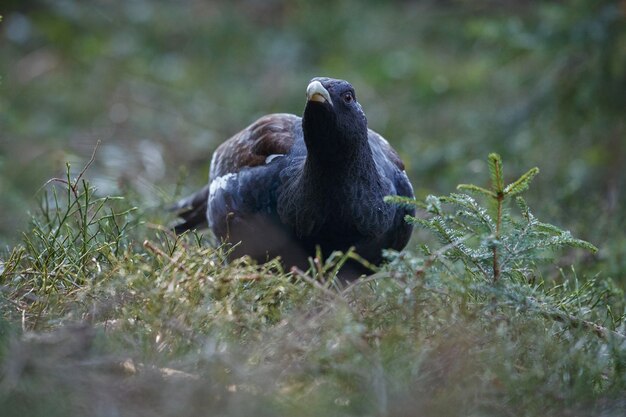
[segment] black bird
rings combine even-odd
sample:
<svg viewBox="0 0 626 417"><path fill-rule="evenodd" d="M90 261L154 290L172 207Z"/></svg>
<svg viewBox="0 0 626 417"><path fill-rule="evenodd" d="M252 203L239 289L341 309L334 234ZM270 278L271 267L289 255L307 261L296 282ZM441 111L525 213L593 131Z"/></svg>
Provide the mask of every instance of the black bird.
<svg viewBox="0 0 626 417"><path fill-rule="evenodd" d="M302 118L289 114L273 114L264 116L220 145L213 155L210 168L209 184L193 195L178 202L174 207L184 221L175 227L176 232L208 226L220 240L238 244L232 253L233 257L248 255L261 263L280 255L285 266L308 266L308 256L313 256L318 245L325 257L337 250L345 251L354 246L359 255L375 265L382 263L382 249L402 250L410 238L412 227L404 221L405 215L415 213L412 208L385 203L382 199L388 195L413 196L413 191L399 156L382 136L368 129L366 117L350 83L343 80L319 77L311 80L306 89L307 101ZM350 279L366 271L353 264L345 268Z"/></svg>

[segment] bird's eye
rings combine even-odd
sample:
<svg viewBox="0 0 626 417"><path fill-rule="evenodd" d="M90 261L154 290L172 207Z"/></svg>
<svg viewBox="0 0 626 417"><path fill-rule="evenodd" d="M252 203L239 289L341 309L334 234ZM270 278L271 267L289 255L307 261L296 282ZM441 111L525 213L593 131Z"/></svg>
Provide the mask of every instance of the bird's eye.
<svg viewBox="0 0 626 417"><path fill-rule="evenodd" d="M346 103L351 103L354 99L352 93L348 92L343 95L343 98Z"/></svg>

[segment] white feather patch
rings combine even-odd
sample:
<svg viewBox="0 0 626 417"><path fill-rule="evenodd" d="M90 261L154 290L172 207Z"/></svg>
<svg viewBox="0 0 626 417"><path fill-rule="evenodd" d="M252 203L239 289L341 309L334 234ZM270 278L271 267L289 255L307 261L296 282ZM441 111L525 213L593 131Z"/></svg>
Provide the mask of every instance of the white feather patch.
<svg viewBox="0 0 626 417"><path fill-rule="evenodd" d="M229 173L222 176L216 178L210 183L209 190L209 198L213 197L217 191L225 189L227 186L229 181L237 178L237 173Z"/></svg>
<svg viewBox="0 0 626 417"><path fill-rule="evenodd" d="M268 156L267 155L265 162L265 164L268 164L275 159L281 157L285 155L283 154L272 154Z"/></svg>

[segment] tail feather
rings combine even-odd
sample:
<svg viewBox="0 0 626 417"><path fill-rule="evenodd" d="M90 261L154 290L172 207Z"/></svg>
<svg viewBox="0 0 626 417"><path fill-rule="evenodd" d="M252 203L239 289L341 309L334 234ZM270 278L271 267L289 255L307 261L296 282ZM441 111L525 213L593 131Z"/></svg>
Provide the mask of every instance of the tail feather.
<svg viewBox="0 0 626 417"><path fill-rule="evenodd" d="M187 197L180 200L169 209L177 213L175 214L183 221L173 226L175 233L179 234L191 229L200 229L208 227L206 215L208 203L209 190L209 186L207 185L199 191Z"/></svg>

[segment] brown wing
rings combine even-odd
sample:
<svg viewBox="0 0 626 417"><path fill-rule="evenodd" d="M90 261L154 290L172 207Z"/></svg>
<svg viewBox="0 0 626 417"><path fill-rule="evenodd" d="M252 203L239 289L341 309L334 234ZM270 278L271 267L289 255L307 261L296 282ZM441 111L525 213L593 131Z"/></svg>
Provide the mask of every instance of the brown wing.
<svg viewBox="0 0 626 417"><path fill-rule="evenodd" d="M252 124L220 145L213 154L210 170L210 181L228 173L237 173L243 168L265 164L267 156L288 153L294 143L297 132L301 125L301 118L295 115L282 113L263 116Z"/></svg>
<svg viewBox="0 0 626 417"><path fill-rule="evenodd" d="M370 145L375 151L377 147L386 158L402 171L405 169L405 166L399 155L391 146L388 141L381 136L381 135L370 129L368 131L368 138Z"/></svg>

